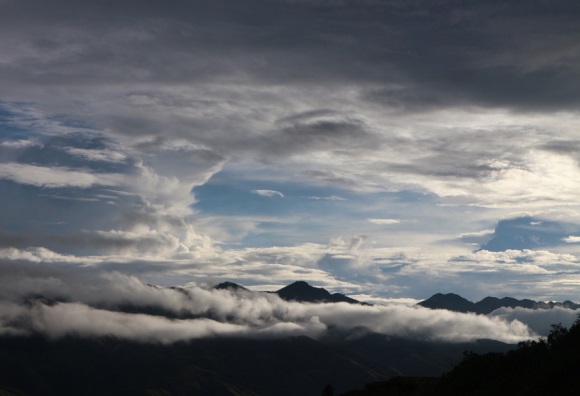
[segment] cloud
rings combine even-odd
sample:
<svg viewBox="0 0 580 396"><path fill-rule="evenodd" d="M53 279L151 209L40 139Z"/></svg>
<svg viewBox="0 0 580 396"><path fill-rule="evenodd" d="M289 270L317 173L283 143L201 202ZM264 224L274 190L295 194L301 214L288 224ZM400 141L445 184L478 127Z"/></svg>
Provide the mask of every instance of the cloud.
<svg viewBox="0 0 580 396"><path fill-rule="evenodd" d="M342 197L334 195L330 195L332 196L312 196L306 197L309 199L316 200L320 200L339 201L344 201L347 199Z"/></svg>
<svg viewBox="0 0 580 396"><path fill-rule="evenodd" d="M70 147L65 149L69 154L80 157L85 158L91 161L100 161L117 163L121 163L125 161L126 157L125 155L119 152L112 152L108 150L98 150L90 149L72 148Z"/></svg>
<svg viewBox="0 0 580 396"><path fill-rule="evenodd" d="M573 224L560 221L552 221L539 219L529 216L525 216L515 218L502 220L498 222L491 239L480 246L483 250L499 251L511 249L544 249L555 246L561 245L562 241L568 243L573 243L575 240L573 236L569 236L571 232L580 229L578 225Z"/></svg>
<svg viewBox="0 0 580 396"><path fill-rule="evenodd" d="M35 274L32 267L4 266L3 275L2 302L0 306L0 331L11 334L36 332L52 337L60 337L72 334L88 337L111 336L139 341L167 343L195 338L218 336L284 336L302 334L318 337L330 326L348 329L352 326L363 326L378 333L414 338L456 342L487 338L491 338L509 342L517 342L534 336L523 323L476 315L434 311L421 308L397 305L389 306L365 306L346 304L306 304L283 301L275 294L246 291L214 290L192 284L182 288L172 289L149 286L132 277L114 273L102 273L95 279L93 271L84 269L70 271L36 268L41 273ZM133 309L159 309L162 316L139 313L127 313L122 310L129 305ZM58 301L50 304L30 297L39 295ZM81 281L87 277L94 277L89 286Z"/></svg>
<svg viewBox="0 0 580 396"><path fill-rule="evenodd" d="M76 303L62 303L51 306L40 304L34 306L30 314L33 330L52 337L62 337L68 335L80 335L86 337L112 336L120 338L141 341L168 343L184 340L221 335L243 335L246 330L244 326L218 322L206 319L186 320L170 320L162 317L140 314L128 314L91 308L85 305ZM94 323L100 323L96 327Z"/></svg>
<svg viewBox="0 0 580 396"><path fill-rule="evenodd" d="M525 325L518 321L508 322L498 321L494 318L488 318L484 316L467 314L457 315L455 313L430 311L420 308L395 305L386 307L358 307L354 308L345 306L338 307L332 306L325 307L325 311L319 313L322 322L342 327L347 323L359 323L370 329L384 334L450 341L455 340L461 340L465 341L479 339L484 333L494 339L501 339L507 342L513 342L530 336L531 334Z"/></svg>
<svg viewBox="0 0 580 396"><path fill-rule="evenodd" d="M266 197L269 197L274 198L272 197L284 198L284 194L278 191L272 190L252 190L251 192L258 195Z"/></svg>
<svg viewBox="0 0 580 396"><path fill-rule="evenodd" d="M564 326L568 328L577 320L579 312L575 310L558 307L550 309L541 309L537 310L527 309L519 307L515 308L504 307L493 311L490 316L498 317L508 321L517 320L527 325L535 332L546 337L551 329L551 325L560 323Z"/></svg>
<svg viewBox="0 0 580 396"><path fill-rule="evenodd" d="M238 164L253 163L247 173L255 175L256 162L271 164L289 179L299 175L299 181L335 183L357 191L428 190L453 203L469 203L487 207L564 204L578 202L578 192L569 187L578 176L573 153L556 149L552 109L575 109L578 98L569 87L577 46L565 26L575 26L574 13L562 13L562 24L554 24L537 4L528 5L523 15L492 5L443 7L422 1L407 5L388 3L356 6L350 3L276 2L252 1L261 16L254 32L244 28L249 17L242 12L229 15L202 5L181 3L162 10L152 4L145 9L132 3L127 10L113 10L82 2L68 16L56 15L38 1L31 11L11 3L3 11L2 36L4 108L11 112L2 122L45 137L80 131L96 131L117 142L119 151L92 147L68 147L68 153L88 162L123 164L121 155L142 163L159 176L175 176L185 191L200 184L230 160ZM577 116L565 111L557 116L560 141L574 144ZM274 26L304 26L303 35L289 38ZM429 10L439 29L425 24L423 10ZM100 22L109 21L107 34L103 35ZM563 67L570 75L555 72L551 67ZM58 95L44 87L59 85ZM168 150L179 145L197 150ZM534 43L513 37L537 37ZM225 9L237 9L238 5L230 1ZM519 141L505 151L505 142ZM147 29L152 19L159 29ZM471 29L471 21L486 21ZM184 19L183 15L196 15L196 20ZM575 8L567 1L561 9ZM534 113L520 116L518 110ZM171 165L172 156L181 163ZM189 179L184 168L193 172Z"/></svg>
<svg viewBox="0 0 580 396"><path fill-rule="evenodd" d="M578 236L568 236L563 238L562 237L562 241L566 242L567 243L579 243L580 241L580 237Z"/></svg>
<svg viewBox="0 0 580 396"><path fill-rule="evenodd" d="M489 230L485 230L473 232L462 233L457 236L458 239L464 242L477 247L481 246L487 242L491 239L494 233L494 228Z"/></svg>
<svg viewBox="0 0 580 396"><path fill-rule="evenodd" d="M141 254L170 257L175 254L188 253L193 257L210 246L209 238L193 228L190 217L193 213L191 206L196 200L191 191L195 185L204 183L220 166L223 159L198 146L174 144L179 142L165 141L152 147L133 148L101 132L91 131L67 132L43 137L42 144L18 144L18 152L7 152L6 159L14 160L0 163L0 181L4 193L0 198L0 215L7 220L3 224L6 241L17 241L16 247L42 246L55 251L76 254ZM44 114L34 114L38 123L44 123ZM9 137L3 141L11 147L13 142L22 142ZM19 227L18 224L35 224L35 227Z"/></svg>
<svg viewBox="0 0 580 396"><path fill-rule="evenodd" d="M460 238L470 238L474 237L475 238L484 237L488 237L494 233L494 232L493 228L489 230L485 230L474 232L463 233L457 236Z"/></svg>
<svg viewBox="0 0 580 396"><path fill-rule="evenodd" d="M375 297L371 295L363 294L350 294L349 297L372 304L389 306L394 305L413 306L417 304L423 300L418 299L405 297L397 298L385 298Z"/></svg>
<svg viewBox="0 0 580 396"><path fill-rule="evenodd" d="M88 3L82 5L90 10L85 14L78 5L70 11L77 18L58 16L39 3L26 13L21 6L10 3L4 6L3 38L11 52L5 50L6 61L3 67L6 80L21 81L41 65L46 66L41 78L56 84L110 81L110 86L127 78L142 82L166 79L175 82L219 81L236 73L244 81L295 83L304 85L352 82L368 86L383 103L408 109L424 108L431 103L441 106L464 103L491 106L499 104L519 108L573 107L577 98L566 90L565 82L573 81L574 63L578 56L577 36L570 33L577 22L577 5L567 0L556 7L558 18L546 14L538 2L511 9L502 8L495 2L475 6L456 3L451 6L422 1L406 4L388 2L368 4L320 2L268 2L255 0L250 2L251 8L260 10L258 21L240 11L229 15L204 5L180 3L172 7L162 9L153 3L145 10L132 2L125 13ZM289 28L300 22L306 29L290 40L287 34L272 27ZM110 30L97 39L95 34L102 20L110 20ZM135 89L131 96L150 99L150 93ZM148 30L144 21L152 20L161 28L156 31ZM182 41L174 40L177 25L181 26ZM198 53L205 50L203 59L185 51L192 48ZM244 28L250 21L262 35ZM222 60L221 53L231 53L231 60ZM430 68L416 60L429 59ZM436 28L423 22L434 19ZM239 10L235 2L228 2L229 7ZM33 29L34 23L42 24L42 30ZM70 41L74 33L83 40ZM157 102L140 100L141 106ZM50 41L41 35L48 30ZM455 69L453 78L445 71ZM194 19L185 19L184 15L195 15ZM110 56L101 55L106 47ZM210 37L215 40L212 46L208 45ZM480 20L477 30L471 26ZM71 5L66 0L58 6ZM198 27L203 20L204 30Z"/></svg>
<svg viewBox="0 0 580 396"><path fill-rule="evenodd" d="M368 221L374 224L381 225L386 225L399 224L401 221L397 219L379 218L370 218L372 219L368 219Z"/></svg>
<svg viewBox="0 0 580 396"><path fill-rule="evenodd" d="M12 163L0 163L0 179L7 179L18 183L42 187L54 188L71 187L78 187L83 188L90 187L97 184L102 185L114 185L118 184L119 175L99 175L89 172L85 172L59 167L44 167L26 164Z"/></svg>
<svg viewBox="0 0 580 396"><path fill-rule="evenodd" d="M16 150L27 148L30 147L39 146L43 145L39 142L31 139L22 139L18 140L14 140L4 141L0 142L0 147Z"/></svg>

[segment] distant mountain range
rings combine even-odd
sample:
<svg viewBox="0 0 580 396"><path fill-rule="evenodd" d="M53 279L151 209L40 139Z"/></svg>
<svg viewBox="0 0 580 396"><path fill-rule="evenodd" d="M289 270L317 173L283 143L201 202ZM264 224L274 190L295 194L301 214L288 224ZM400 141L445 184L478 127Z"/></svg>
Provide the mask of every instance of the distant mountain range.
<svg viewBox="0 0 580 396"><path fill-rule="evenodd" d="M417 305L432 309L444 309L456 312L468 313L469 312L480 314L488 314L502 307L514 308L518 307L530 309L550 309L556 307L560 307L575 310L580 309L580 305L568 300L563 302L545 302L526 299L519 300L511 297L498 298L489 296L475 303L470 301L459 295L452 293L443 294L437 293L428 299L418 303ZM340 293L330 293L326 289L314 287L304 281L297 281L291 284L271 293L277 294L281 298L287 301L294 301L312 303L328 303L345 302L353 304L371 305L357 300ZM246 288L238 284L227 281L214 286L215 289L226 289L238 291L240 290L251 291Z"/></svg>
<svg viewBox="0 0 580 396"><path fill-rule="evenodd" d="M272 293L276 294L286 301L293 301L313 303L331 303L344 302L354 304L370 305L339 293L334 293L332 294L323 288L314 287L304 281L297 281ZM214 286L215 289L244 290L250 291L244 287L232 282L224 282Z"/></svg>
<svg viewBox="0 0 580 396"><path fill-rule="evenodd" d="M526 299L519 300L511 297L498 298L489 296L475 303L470 301L459 295L452 293L443 294L437 293L428 299L416 304L431 309L444 309L456 312L466 313L470 312L480 314L488 314L502 307L514 308L518 307L530 309L550 309L556 307L560 307L575 310L580 309L580 305L568 300L563 302L545 302ZM330 293L326 289L314 287L304 281L297 281L276 291L268 292L276 294L286 301L294 301L312 303L330 303L345 302L353 304L371 305L352 298L340 293ZM227 281L214 286L214 289L227 289L236 291L243 290L250 292L250 290L238 284Z"/></svg>
<svg viewBox="0 0 580 396"><path fill-rule="evenodd" d="M561 307L575 310L580 308L580 304L577 304L571 301L557 302L540 302L527 299L520 300L510 297L499 298L495 297L486 297L478 302L474 303L456 294L451 293L445 294L438 293L427 299L417 304L421 306L432 309L444 309L452 311L465 313L470 312L481 314L488 314L499 308L505 307L514 308L518 307L530 309L548 309L556 307Z"/></svg>

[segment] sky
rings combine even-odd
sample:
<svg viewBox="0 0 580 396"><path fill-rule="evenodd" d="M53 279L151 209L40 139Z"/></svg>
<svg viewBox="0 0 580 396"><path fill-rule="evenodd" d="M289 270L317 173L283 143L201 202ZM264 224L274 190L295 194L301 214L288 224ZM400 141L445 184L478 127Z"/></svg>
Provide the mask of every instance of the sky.
<svg viewBox="0 0 580 396"><path fill-rule="evenodd" d="M453 292L475 301L487 296L580 301L580 5L577 1L359 0L248 0L176 1L0 0L0 270L4 289L18 285L24 291L70 289L78 283L96 290L104 278L166 286L214 284L228 280L255 290L275 290L297 280L372 302L418 301L439 292Z"/></svg>

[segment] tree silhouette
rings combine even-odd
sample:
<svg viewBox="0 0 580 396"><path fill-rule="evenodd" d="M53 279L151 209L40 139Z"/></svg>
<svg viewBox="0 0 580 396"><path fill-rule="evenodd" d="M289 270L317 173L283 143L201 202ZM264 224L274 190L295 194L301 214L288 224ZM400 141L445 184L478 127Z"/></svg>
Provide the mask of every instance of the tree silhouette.
<svg viewBox="0 0 580 396"><path fill-rule="evenodd" d="M560 323L553 324L550 334L544 338L519 343L517 348L504 354L500 353L490 353L482 355L471 353L465 354L463 361L450 372L443 377L439 389L439 393L447 395L527 395L544 395L549 394L572 395L580 394L580 378L577 374L580 370L580 318L568 329Z"/></svg>
<svg viewBox="0 0 580 396"><path fill-rule="evenodd" d="M556 324L552 324L551 327L552 329L550 333L547 338L547 341L550 346L552 346L562 340L568 333L568 329L560 324L562 323L558 323Z"/></svg>
<svg viewBox="0 0 580 396"><path fill-rule="evenodd" d="M322 395L323 396L334 396L334 388L331 384L327 384L323 390Z"/></svg>

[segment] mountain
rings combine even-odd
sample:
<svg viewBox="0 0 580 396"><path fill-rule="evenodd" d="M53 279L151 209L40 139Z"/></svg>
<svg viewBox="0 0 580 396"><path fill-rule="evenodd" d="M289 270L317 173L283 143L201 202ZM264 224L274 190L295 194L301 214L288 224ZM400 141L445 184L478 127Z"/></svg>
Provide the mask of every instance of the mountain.
<svg viewBox="0 0 580 396"><path fill-rule="evenodd" d="M233 291L240 290L248 291L250 290L242 286L232 282L227 281L218 284L213 287L215 289L221 290L225 289L230 290L235 290Z"/></svg>
<svg viewBox="0 0 580 396"><path fill-rule="evenodd" d="M317 288L310 285L304 281L297 281L275 292L277 294L283 299L287 301L294 301L316 303L328 303L345 302L353 304L364 304L356 300L339 293L332 294L323 288Z"/></svg>
<svg viewBox="0 0 580 396"><path fill-rule="evenodd" d="M505 297L500 299L495 297L487 297L482 300L474 304L474 312L483 314L487 314L492 312L497 309L504 307L508 307L513 308L519 307L531 309L538 309L538 303L529 299L519 300L509 297Z"/></svg>
<svg viewBox="0 0 580 396"><path fill-rule="evenodd" d="M577 321L568 329L559 325L553 325L552 330L546 339L542 339L520 343L517 349L513 350L506 354L500 353L490 353L482 355L475 353L466 354L462 362L442 378L437 390L437 394L454 395L536 395L580 395L580 378L577 374L580 370L580 361L578 357L580 350L580 322Z"/></svg>
<svg viewBox="0 0 580 396"><path fill-rule="evenodd" d="M456 294L451 293L445 294L437 293L428 299L417 304L424 307L432 309L444 309L457 312L474 312L474 304L466 299Z"/></svg>
<svg viewBox="0 0 580 396"><path fill-rule="evenodd" d="M461 361L465 349L480 353L511 350L515 347L498 342L444 343L406 339L368 332L331 329L328 335L317 340L304 336L280 338L241 338L215 337L168 344L131 342L110 337L86 338L72 336L56 339L39 336L16 336L0 335L0 396L6 390L18 396L39 395L139 395L288 396L319 396L329 383L334 387L336 395L370 382L385 381L395 376L439 376Z"/></svg>
<svg viewBox="0 0 580 396"><path fill-rule="evenodd" d="M429 378L419 376L409 377L396 377L389 380L370 383L363 388L346 392L341 396L385 396L389 395L408 396L489 395L527 396L532 395L580 395L580 361L578 357L580 353L580 319L568 329L559 325L553 325L552 330L548 336L537 341L529 341L518 344L517 348L502 353L496 352L481 354L473 352L465 352L463 360L450 371L441 377Z"/></svg>
<svg viewBox="0 0 580 396"><path fill-rule="evenodd" d="M314 287L304 281L297 281L272 293L276 294L281 298L287 301L292 301L316 303L330 303L345 302L353 304L358 304L369 305L340 293L336 293L332 294L325 289ZM245 291L250 291L250 290L238 284L228 281L217 284L212 288L220 290Z"/></svg>
<svg viewBox="0 0 580 396"><path fill-rule="evenodd" d="M570 301L560 302L539 302L527 299L520 300L510 297L499 298L495 297L486 297L478 302L474 303L456 294L451 293L447 294L438 293L427 299L417 304L421 306L432 309L445 309L457 312L471 312L479 314L488 314L499 308L505 307L514 308L518 307L530 309L549 309L555 307L561 307L575 310L580 308L580 304L577 304Z"/></svg>
<svg viewBox="0 0 580 396"><path fill-rule="evenodd" d="M403 396L431 396L440 395L438 389L441 385L441 378L435 377L395 377L387 381L370 383L365 385L364 389L352 390L342 394L341 396L388 396L392 395Z"/></svg>

